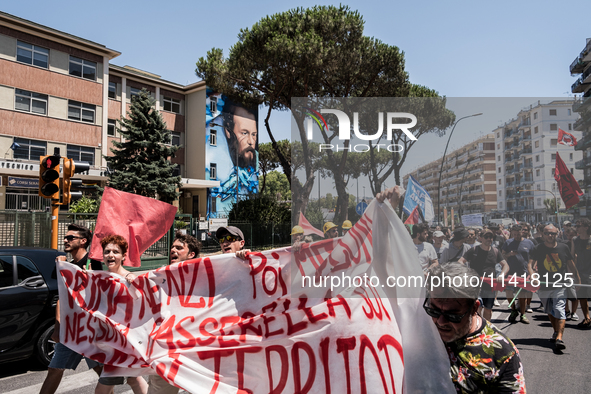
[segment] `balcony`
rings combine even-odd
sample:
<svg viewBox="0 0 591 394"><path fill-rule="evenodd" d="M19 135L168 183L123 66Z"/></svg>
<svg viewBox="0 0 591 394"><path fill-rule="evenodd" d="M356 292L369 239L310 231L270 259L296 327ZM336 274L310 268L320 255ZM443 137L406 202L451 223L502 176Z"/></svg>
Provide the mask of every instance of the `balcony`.
<svg viewBox="0 0 591 394"><path fill-rule="evenodd" d="M525 154L531 154L532 152L532 148L530 147L528 148L526 148L522 150L522 153Z"/></svg>
<svg viewBox="0 0 591 394"><path fill-rule="evenodd" d="M513 161L513 157L510 155L506 157L504 161L504 163L508 163L512 161Z"/></svg>
<svg viewBox="0 0 591 394"><path fill-rule="evenodd" d="M584 60L584 55L582 58L579 54L574 60L571 64L570 67L570 72L572 75L582 73L586 66L589 62Z"/></svg>
<svg viewBox="0 0 591 394"><path fill-rule="evenodd" d="M591 166L591 156L584 159L575 162L575 168L578 169L584 169L590 166Z"/></svg>
<svg viewBox="0 0 591 394"><path fill-rule="evenodd" d="M531 126L531 122L529 118L528 118L524 120L519 124L518 128L522 128L529 127Z"/></svg>
<svg viewBox="0 0 591 394"><path fill-rule="evenodd" d="M530 161L529 161L522 165L523 170L524 169L533 169L533 163Z"/></svg>
<svg viewBox="0 0 591 394"><path fill-rule="evenodd" d="M583 97L582 99L578 99L573 102L572 108L573 112L582 112L588 107L589 103L591 103L590 97Z"/></svg>
<svg viewBox="0 0 591 394"><path fill-rule="evenodd" d="M571 85L571 92L574 93L582 93L586 91L591 83L591 82L587 80L588 78L589 80L588 75L583 75L575 81L576 82Z"/></svg>

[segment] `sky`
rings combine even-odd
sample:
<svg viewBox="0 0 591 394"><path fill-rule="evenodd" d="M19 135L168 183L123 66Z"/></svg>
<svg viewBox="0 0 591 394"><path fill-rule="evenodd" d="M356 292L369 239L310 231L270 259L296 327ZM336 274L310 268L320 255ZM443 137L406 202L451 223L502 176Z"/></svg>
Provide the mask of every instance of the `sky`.
<svg viewBox="0 0 591 394"><path fill-rule="evenodd" d="M555 1L510 1L482 2L458 0L438 1L364 1L342 2L361 14L365 21L365 35L375 37L388 44L399 47L405 53L405 67L412 83L424 85L448 97L524 97L523 103L532 103L543 97L572 97L570 87L577 78L570 75L569 66L585 46L589 32L587 26L578 19L579 11L588 8L588 2L575 0L566 3ZM195 62L213 48L221 48L227 54L241 29L250 27L265 16L295 8L294 2L272 1L226 1L222 2L178 0L162 1L136 0L89 2L58 0L47 1L31 0L26 2L3 2L0 10L104 45L122 53L113 63L120 66L128 65L160 75L164 79L184 85L199 81L195 73ZM515 116L522 105L504 114L497 112L458 123L450 148L462 146L462 141L471 141ZM402 169L403 174L442 155L445 141L430 138L420 145L415 145ZM290 119L287 113L274 113L271 117L271 128L279 139L290 137ZM340 3L300 1L296 6L307 7ZM259 127L260 142L269 142L269 137L261 120ZM467 115L458 109L457 118Z"/></svg>

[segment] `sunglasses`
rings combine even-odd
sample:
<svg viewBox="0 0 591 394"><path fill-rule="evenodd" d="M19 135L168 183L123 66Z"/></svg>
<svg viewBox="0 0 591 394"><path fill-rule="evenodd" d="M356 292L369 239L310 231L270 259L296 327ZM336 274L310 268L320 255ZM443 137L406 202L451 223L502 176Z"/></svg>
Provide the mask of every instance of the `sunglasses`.
<svg viewBox="0 0 591 394"><path fill-rule="evenodd" d="M219 242L222 243L226 241L230 242L231 243L241 239L238 237L231 235L227 235L219 238L218 239Z"/></svg>
<svg viewBox="0 0 591 394"><path fill-rule="evenodd" d="M452 323L460 323L463 318L472 310L474 304L473 302L466 313L462 314L456 314L448 313L444 312L439 309L427 306L429 299L427 298L424 303L423 307L425 311L429 316L434 318L438 318L442 316L447 320Z"/></svg>
<svg viewBox="0 0 591 394"><path fill-rule="evenodd" d="M81 239L84 237L79 237L71 235L67 235L66 237L65 235L63 239L70 242L71 241L75 239Z"/></svg>
<svg viewBox="0 0 591 394"><path fill-rule="evenodd" d="M544 232L544 235L555 236L557 235L557 232Z"/></svg>

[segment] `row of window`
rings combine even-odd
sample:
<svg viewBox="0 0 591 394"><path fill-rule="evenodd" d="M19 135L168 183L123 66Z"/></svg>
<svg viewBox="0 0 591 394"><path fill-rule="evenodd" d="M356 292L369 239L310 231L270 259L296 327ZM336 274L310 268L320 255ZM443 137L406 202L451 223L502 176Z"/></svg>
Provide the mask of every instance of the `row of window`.
<svg viewBox="0 0 591 394"><path fill-rule="evenodd" d="M14 151L14 158L17 159L38 161L40 157L47 154L47 142L43 141L34 140L15 137L14 142L17 147ZM90 165L94 165L95 153L94 148L68 144L66 149L67 151L67 157L75 160L89 163Z"/></svg>
<svg viewBox="0 0 591 394"><path fill-rule="evenodd" d="M15 89L15 110L39 114L42 115L47 115L48 101L48 95L28 91L20 89ZM68 100L68 119L91 123L95 123L96 106L72 100Z"/></svg>
<svg viewBox="0 0 591 394"><path fill-rule="evenodd" d="M17 40L17 61L28 64L47 69L49 68L49 49ZM97 63L72 56L69 57L69 75L71 75L90 80L96 81L97 71Z"/></svg>
<svg viewBox="0 0 591 394"><path fill-rule="evenodd" d="M558 125L556 124L550 124L550 131L558 131ZM567 126L569 131L572 131L573 129L573 124L569 122ZM534 129L534 134L538 134L539 133L539 129L538 126L535 126ZM500 138L501 135L500 132L497 132L497 138ZM497 146L500 150L500 144L497 144Z"/></svg>
<svg viewBox="0 0 591 394"><path fill-rule="evenodd" d="M164 96L163 99L162 107L164 111L172 112L177 114L181 114L181 102L180 100ZM117 98L117 82L109 82L108 97L113 99ZM141 89L130 87L130 99L134 97L139 96Z"/></svg>

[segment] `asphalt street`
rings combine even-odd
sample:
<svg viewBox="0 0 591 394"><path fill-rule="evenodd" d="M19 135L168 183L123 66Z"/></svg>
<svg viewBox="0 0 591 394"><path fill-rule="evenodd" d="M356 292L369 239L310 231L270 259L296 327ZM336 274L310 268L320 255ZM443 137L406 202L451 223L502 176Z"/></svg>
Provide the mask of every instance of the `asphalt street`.
<svg viewBox="0 0 591 394"><path fill-rule="evenodd" d="M561 353L556 353L550 339L553 332L547 316L540 310L534 310L533 314L528 314L531 324L517 323L512 324L508 322L509 311L507 302L502 294L498 297L503 305L494 308L492 322L510 337L519 349L523 364L528 394L548 393L581 394L590 392L587 380L591 370L591 330L578 329L577 324L583 319L580 307L577 314L582 318L578 321L567 321L564 339L567 348ZM0 394L34 394L38 393L47 371L34 361L22 361L0 365ZM76 371L67 371L57 393L62 394L92 394L97 381L97 375L82 362ZM124 385L115 387L115 394L132 394L130 386ZM532 307L541 306L538 298L534 295Z"/></svg>

